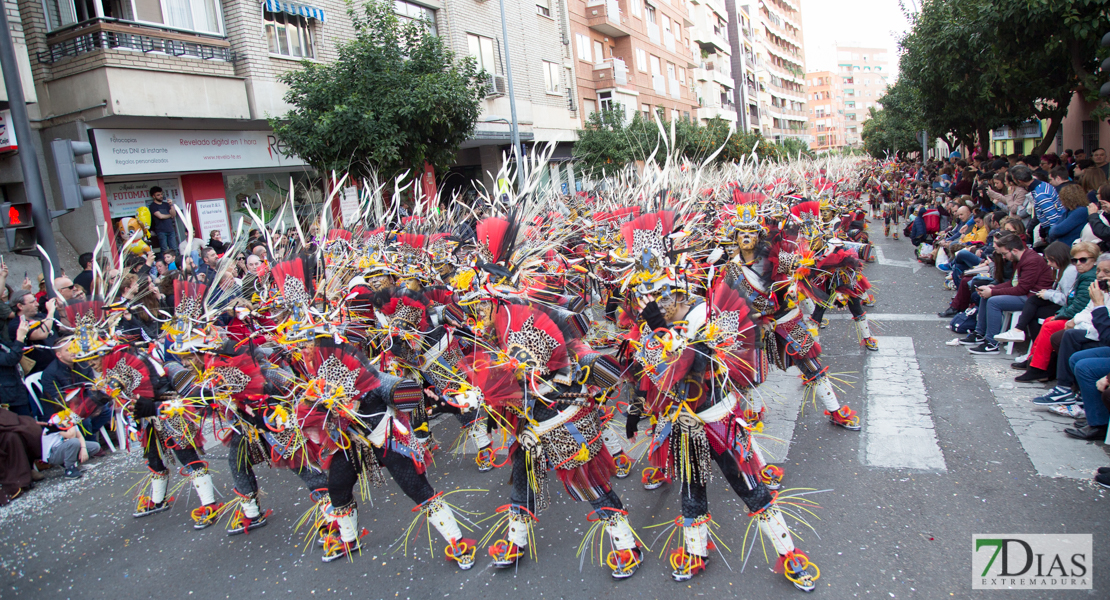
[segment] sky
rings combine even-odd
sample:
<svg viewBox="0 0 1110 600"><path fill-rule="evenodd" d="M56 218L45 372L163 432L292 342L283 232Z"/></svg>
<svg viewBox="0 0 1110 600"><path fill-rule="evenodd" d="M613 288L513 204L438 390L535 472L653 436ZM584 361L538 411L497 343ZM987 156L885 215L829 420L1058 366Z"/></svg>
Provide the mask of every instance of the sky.
<svg viewBox="0 0 1110 600"><path fill-rule="evenodd" d="M897 71L897 41L910 26L897 0L803 0L801 4L806 62L806 72L836 70L836 56L833 50L837 43L846 46L879 47L887 48L892 70ZM913 11L921 0L904 0L906 7Z"/></svg>

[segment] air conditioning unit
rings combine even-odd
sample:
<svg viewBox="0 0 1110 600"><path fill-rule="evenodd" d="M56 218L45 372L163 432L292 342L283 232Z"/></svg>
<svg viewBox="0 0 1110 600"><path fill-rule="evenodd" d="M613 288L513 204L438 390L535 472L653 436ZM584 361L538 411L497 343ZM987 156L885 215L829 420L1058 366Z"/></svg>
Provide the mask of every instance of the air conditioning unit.
<svg viewBox="0 0 1110 600"><path fill-rule="evenodd" d="M508 87L506 77L502 75L491 75L487 80L486 98L506 95L508 91Z"/></svg>

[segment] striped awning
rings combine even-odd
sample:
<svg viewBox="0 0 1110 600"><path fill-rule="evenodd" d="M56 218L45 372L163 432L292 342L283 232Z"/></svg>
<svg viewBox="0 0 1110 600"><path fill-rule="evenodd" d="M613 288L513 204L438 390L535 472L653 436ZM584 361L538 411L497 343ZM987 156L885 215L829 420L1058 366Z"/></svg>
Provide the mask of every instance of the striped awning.
<svg viewBox="0 0 1110 600"><path fill-rule="evenodd" d="M316 19L321 22L326 22L325 14L323 10L312 6L282 2L278 0L265 0L264 5L269 12L276 13L283 13L302 16L306 18Z"/></svg>

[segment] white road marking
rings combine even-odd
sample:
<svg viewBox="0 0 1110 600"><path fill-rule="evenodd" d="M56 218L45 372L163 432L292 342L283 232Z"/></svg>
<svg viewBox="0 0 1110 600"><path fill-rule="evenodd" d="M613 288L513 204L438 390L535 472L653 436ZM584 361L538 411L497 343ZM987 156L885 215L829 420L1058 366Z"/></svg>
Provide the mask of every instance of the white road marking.
<svg viewBox="0 0 1110 600"><path fill-rule="evenodd" d="M792 442L796 422L802 405L804 390L799 371L796 367L792 367L785 372L772 367L766 381L757 388L757 392L767 406L763 434L756 434L756 439L764 453L764 457L769 462L779 464L786 462Z"/></svg>
<svg viewBox="0 0 1110 600"><path fill-rule="evenodd" d="M913 313L873 313L869 311L867 313L869 319L877 321L932 321L941 324L945 324L949 321L937 317L936 313L915 314ZM853 317L849 312L833 314L828 314L825 316L831 320L848 320Z"/></svg>
<svg viewBox="0 0 1110 600"><path fill-rule="evenodd" d="M1009 360L1000 360L996 357L974 356L979 373L990 386L992 394L1033 465L1039 475L1050 477L1063 477L1087 480L1091 478L1099 467L1107 466L1110 462L1104 449L1095 444L1073 439L1063 433L1064 429L1072 426L1073 419L1058 416L1029 402L1035 397L1043 395L1046 391L1044 385L1015 383L1012 378L1020 372L1009 368Z"/></svg>
<svg viewBox="0 0 1110 600"><path fill-rule="evenodd" d="M873 244L873 251L876 257L877 263L882 265L911 268L915 274L922 269L925 265L918 261L886 259L882 247L877 245Z"/></svg>
<svg viewBox="0 0 1110 600"><path fill-rule="evenodd" d="M866 375L867 405L867 419L863 424L865 439L862 462L871 466L880 467L947 471L945 461L938 444L934 423L928 403L922 373L916 358L912 337L878 336L877 340L881 351L869 354Z"/></svg>

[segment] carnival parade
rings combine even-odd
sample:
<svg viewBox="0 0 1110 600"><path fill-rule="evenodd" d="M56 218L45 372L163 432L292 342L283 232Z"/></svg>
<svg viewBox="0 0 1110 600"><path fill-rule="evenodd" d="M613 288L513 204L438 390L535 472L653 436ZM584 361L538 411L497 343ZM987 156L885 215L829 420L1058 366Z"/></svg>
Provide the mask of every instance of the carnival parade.
<svg viewBox="0 0 1110 600"><path fill-rule="evenodd" d="M759 387L772 371L796 367L806 402L822 412L829 426L854 433L867 426L838 391L819 342L827 310L849 309L861 349L881 353L864 308L876 299L863 270L871 255L863 192L876 183L874 163L852 159L709 167L674 159L626 175L610 190L561 196L530 193L543 160L525 166L528 184L521 193L483 194L474 207L397 188L390 199L377 182L361 181L358 218L338 221L328 206L289 233L244 220L220 256L206 247L201 268L175 270L158 286L138 286L134 275L149 249L143 226L127 237L111 264L93 263L93 293L64 307L62 352L72 356L73 384L45 396L50 426L65 434L98 422L148 469L113 510L127 506L132 518L222 532L262 544L290 544L341 570L358 566L369 540L425 541L444 570L537 568L549 552L539 528L555 495L576 500L583 536L577 552L619 581L645 571L666 571L678 583L698 577L742 537L738 560L766 560L785 586L811 593L821 578L821 557L809 554L797 539L819 531L821 498L815 489L790 487L790 469L774 463L761 447L763 424L777 417ZM724 479L749 512L749 522L723 540L708 497L713 478ZM671 520L648 525L621 501L622 489L672 487ZM396 485L413 505L411 523L371 523L372 497L388 485ZM439 468L490 471L487 488L462 500L458 490L436 489L428 475ZM291 532L273 532L271 497L290 494L310 499ZM226 464L212 465L204 456L207 435L228 447ZM235 256L261 246L264 259L237 274ZM258 484L258 470L291 471L266 487ZM417 195L408 217L399 210L405 192ZM449 460L468 446L476 450L466 461ZM452 440L441 432L453 420L460 433Z"/></svg>

